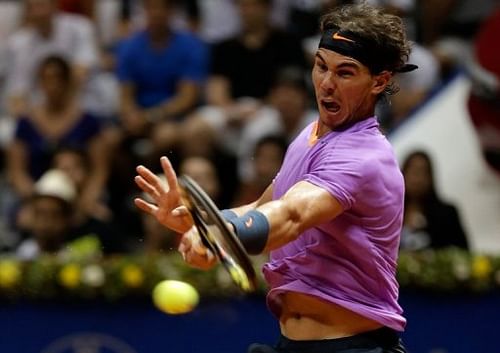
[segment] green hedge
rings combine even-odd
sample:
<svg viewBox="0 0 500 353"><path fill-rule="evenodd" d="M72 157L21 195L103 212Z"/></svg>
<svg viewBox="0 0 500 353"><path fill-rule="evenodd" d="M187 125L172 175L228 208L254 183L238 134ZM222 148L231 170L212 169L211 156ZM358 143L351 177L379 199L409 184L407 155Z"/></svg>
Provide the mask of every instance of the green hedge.
<svg viewBox="0 0 500 353"><path fill-rule="evenodd" d="M10 300L27 299L39 300L68 298L82 300L102 299L112 301L134 297L148 298L155 284L164 279L175 279L185 281L195 286L203 297L222 297L243 295L233 284L223 268L219 266L208 272L197 270L186 266L177 252L152 256L120 256L112 257L90 256L44 256L35 261L23 262L8 256L0 257L0 297ZM398 278L401 288L416 289L437 292L487 292L500 288L500 256L473 254L456 249L413 253L402 252L399 257ZM254 257L253 261L257 272L260 276L260 268L266 259L262 257ZM263 279L259 277L259 294L264 294L266 289Z"/></svg>

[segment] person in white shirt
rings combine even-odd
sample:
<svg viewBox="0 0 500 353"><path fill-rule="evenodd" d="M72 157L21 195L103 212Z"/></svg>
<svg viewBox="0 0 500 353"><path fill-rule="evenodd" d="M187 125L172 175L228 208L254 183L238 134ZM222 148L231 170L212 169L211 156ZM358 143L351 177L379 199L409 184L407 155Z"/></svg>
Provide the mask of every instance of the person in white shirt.
<svg viewBox="0 0 500 353"><path fill-rule="evenodd" d="M92 22L83 16L66 14L57 12L55 0L25 0L25 12L26 24L8 38L7 49L7 56L6 95L8 112L12 116L16 116L25 111L32 99L36 99L36 94L32 97L35 85L36 69L41 61L49 55L61 55L70 62L78 84L85 85L91 71L98 64L98 54L95 33Z"/></svg>

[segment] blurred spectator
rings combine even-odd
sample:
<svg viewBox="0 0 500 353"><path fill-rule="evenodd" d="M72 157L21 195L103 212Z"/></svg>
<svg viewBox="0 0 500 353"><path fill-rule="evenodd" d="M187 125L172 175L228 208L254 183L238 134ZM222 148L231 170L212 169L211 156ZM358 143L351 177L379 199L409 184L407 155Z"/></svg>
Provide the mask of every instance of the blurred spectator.
<svg viewBox="0 0 500 353"><path fill-rule="evenodd" d="M70 179L64 172L56 170L50 170L41 177L35 185L35 190L32 198L27 201L31 212L31 216L30 223L28 224L30 236L19 245L16 252L19 258L25 260L32 260L43 254L51 254L59 252L63 249L64 244L68 242L71 228L72 212L72 206L76 196L76 190Z"/></svg>
<svg viewBox="0 0 500 353"><path fill-rule="evenodd" d="M401 249L410 250L419 250L429 248L442 248L452 246L469 249L468 240L462 227L459 215L456 208L440 199L436 191L431 160L427 153L420 151L415 151L407 156L403 164L402 170L405 181L405 209L403 229L401 240Z"/></svg>
<svg viewBox="0 0 500 353"><path fill-rule="evenodd" d="M34 183L50 166L55 151L64 146L70 146L87 150L90 157L90 175L82 193L80 205L86 212L92 213L97 205L102 194L107 180L109 167L108 163L109 147L104 133L97 118L81 109L70 66L63 58L55 56L45 58L39 67L37 76L43 99L41 103L37 105L27 113L18 118L13 141L7 146L6 171L7 177L17 194L22 198L30 197L34 189Z"/></svg>
<svg viewBox="0 0 500 353"><path fill-rule="evenodd" d="M472 86L468 102L468 107L471 119L478 135L484 158L490 167L500 176L500 40L499 36L500 30L500 6L482 26L475 41L475 55L474 62L470 63L467 71L472 81Z"/></svg>
<svg viewBox="0 0 500 353"><path fill-rule="evenodd" d="M184 174L192 178L207 194L216 204L219 204L218 200L220 195L221 187L216 167L209 159L201 157L189 157L182 161L179 167L179 173Z"/></svg>
<svg viewBox="0 0 500 353"><path fill-rule="evenodd" d="M224 208L229 206L234 196L234 193L238 184L237 165L237 159L234 152L227 151L218 143L216 133L205 125L201 119L194 118L190 118L183 124L180 139L178 154L178 160L173 159L174 166L178 166L183 160L198 157L210 162L214 165L220 184L224 186L220 191L217 199L219 207Z"/></svg>
<svg viewBox="0 0 500 353"><path fill-rule="evenodd" d="M279 170L283 161L288 144L287 137L276 135L269 135L263 137L258 140L255 146L252 160L254 173L252 178L242 182L237 192L233 204L235 207L250 203L259 198L269 185L271 185Z"/></svg>
<svg viewBox="0 0 500 353"><path fill-rule="evenodd" d="M239 176L241 180L246 181L251 180L254 176L255 170L255 164L252 160L256 145L259 140L265 136L270 135L283 135L288 143L307 125L317 119L318 115L317 111L310 108L310 102L305 79L301 70L297 68L286 68L279 71L271 89L267 103L258 110L252 117L248 124L244 126L239 144L238 155Z"/></svg>
<svg viewBox="0 0 500 353"><path fill-rule="evenodd" d="M193 34L173 29L171 25L173 0L143 0L146 19L146 28L136 32L119 44L117 60L117 74L120 81L120 116L121 124L117 140L118 147L113 160L113 182L109 186L113 211L119 219L123 219L123 224L118 225L123 232L137 234L141 229L141 224L132 201L137 190L133 180L135 167L139 164L146 164L154 169L158 168L157 160L161 154L171 154L176 148L183 132L180 125L185 115L199 103L201 89L207 74L209 54L207 46Z"/></svg>
<svg viewBox="0 0 500 353"><path fill-rule="evenodd" d="M36 95L32 96L32 92L35 92L36 71L43 59L50 55L60 55L69 61L77 85L83 86L87 81L91 71L97 64L98 60L94 29L91 22L82 16L59 13L56 9L55 0L25 0L26 24L17 31L8 39L7 48L7 60L6 95L9 113L13 116L17 116L25 112Z"/></svg>
<svg viewBox="0 0 500 353"><path fill-rule="evenodd" d="M262 101L267 95L278 70L288 66L305 67L305 57L299 40L295 37L272 27L270 22L271 8L271 0L238 0L237 2L242 24L241 32L235 37L217 44L213 47L213 58L211 75L207 83L206 96L208 107L198 112L207 124L217 132L217 136L228 151L236 151L241 129L259 107Z"/></svg>
<svg viewBox="0 0 500 353"><path fill-rule="evenodd" d="M124 42L118 52L117 72L121 83L121 119L127 145L139 138L147 138L140 143L151 142L153 151L158 152L171 148L178 136L176 123L199 102L199 93L207 72L208 54L206 46L197 38L191 34L173 30L169 27L171 0L144 0L146 19L146 29L136 33Z"/></svg>

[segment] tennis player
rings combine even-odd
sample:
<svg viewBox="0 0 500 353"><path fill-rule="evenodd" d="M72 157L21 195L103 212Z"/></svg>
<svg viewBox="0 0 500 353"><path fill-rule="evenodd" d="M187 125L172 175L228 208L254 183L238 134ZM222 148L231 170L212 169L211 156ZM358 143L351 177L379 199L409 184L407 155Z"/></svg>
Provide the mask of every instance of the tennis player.
<svg viewBox="0 0 500 353"><path fill-rule="evenodd" d="M270 252L270 260L262 270L270 289L267 296L268 306L279 321L282 336L274 347L257 344L251 346L248 352L292 352L296 353L371 352L401 353L405 351L398 336L406 322L398 302L398 285L395 278L399 239L402 225L404 184L392 147L380 131L374 112L377 101L386 94L394 92L393 75L417 68L406 63L410 50L401 19L366 5L352 5L339 8L323 16L321 23L322 35L312 71L312 76L319 113L318 120L304 129L290 145L279 174L260 198L251 204L222 212L250 254ZM139 166L136 183L156 201L154 205L137 198L136 206L153 215L167 227L184 234L179 249L188 263L199 268L210 268L215 262L213 255L201 245L185 208L180 201L175 174L168 160L164 156L161 161L168 183L167 188L146 168Z"/></svg>

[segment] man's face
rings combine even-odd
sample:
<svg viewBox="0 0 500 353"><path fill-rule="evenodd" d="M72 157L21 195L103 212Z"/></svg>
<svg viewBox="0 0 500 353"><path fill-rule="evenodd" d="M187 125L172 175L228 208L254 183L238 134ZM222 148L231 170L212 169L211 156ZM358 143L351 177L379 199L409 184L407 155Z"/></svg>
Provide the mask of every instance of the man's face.
<svg viewBox="0 0 500 353"><path fill-rule="evenodd" d="M333 51L320 48L316 55L312 74L312 78L321 122L332 129L347 122L372 115L378 95L383 92L390 78L390 74L386 72L376 75L372 75L367 67L354 59L337 53Z"/></svg>
<svg viewBox="0 0 500 353"><path fill-rule="evenodd" d="M68 215L64 208L62 201L49 197L39 197L34 200L32 205L33 213L33 232L36 238L45 243L52 243L64 239L64 236L69 229L70 223Z"/></svg>
<svg viewBox="0 0 500 353"><path fill-rule="evenodd" d="M158 29L163 30L168 23L170 13L170 9L168 5L162 0L144 0L144 6L147 24L149 28L153 30Z"/></svg>
<svg viewBox="0 0 500 353"><path fill-rule="evenodd" d="M251 29L260 27L266 24L269 18L270 14L270 8L268 4L264 1L260 0L239 0L238 2L240 14L244 29L245 28Z"/></svg>

